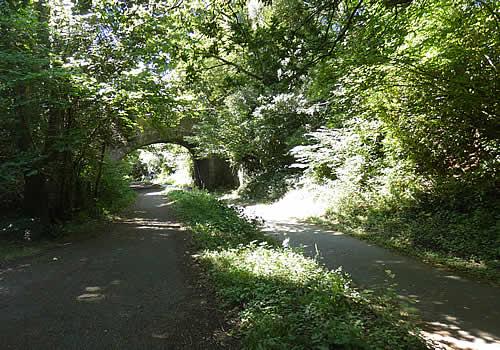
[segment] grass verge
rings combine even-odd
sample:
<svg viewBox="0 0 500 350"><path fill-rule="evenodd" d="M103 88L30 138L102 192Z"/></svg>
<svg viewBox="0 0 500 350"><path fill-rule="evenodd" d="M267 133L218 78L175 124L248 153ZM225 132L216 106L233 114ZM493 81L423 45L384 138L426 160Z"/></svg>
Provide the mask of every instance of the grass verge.
<svg viewBox="0 0 500 350"><path fill-rule="evenodd" d="M500 285L500 261L496 258L498 246L495 242L500 240L498 223L495 219L474 221L474 215L428 214L430 213L406 215L396 212L387 213L378 211L365 211L361 213L329 213L323 218L314 217L306 220L311 223L320 224L356 237L419 259L434 266L452 271L464 276L496 285ZM490 223L486 228L484 222Z"/></svg>
<svg viewBox="0 0 500 350"><path fill-rule="evenodd" d="M52 246L50 242L43 242L31 245L27 245L24 243L8 241L9 242L3 242L0 246L0 262L4 261L8 261L17 258L34 255Z"/></svg>
<svg viewBox="0 0 500 350"><path fill-rule="evenodd" d="M328 271L314 260L306 257L296 250L282 247L260 232L258 222L245 217L236 209L228 207L211 195L200 191L185 192L175 191L168 193L178 217L190 227L194 234L195 243L200 251L198 258L206 269L227 309L237 308L240 312L237 332L241 335L244 348L251 349L426 349L426 345L408 318L388 296L376 296L369 292L356 289L348 277L339 271Z"/></svg>

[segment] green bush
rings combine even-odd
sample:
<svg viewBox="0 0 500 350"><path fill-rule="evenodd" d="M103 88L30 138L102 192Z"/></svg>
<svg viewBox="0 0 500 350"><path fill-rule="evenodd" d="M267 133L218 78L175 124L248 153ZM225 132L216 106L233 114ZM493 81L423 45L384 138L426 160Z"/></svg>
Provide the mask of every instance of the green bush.
<svg viewBox="0 0 500 350"><path fill-rule="evenodd" d="M100 186L97 203L97 209L103 213L115 213L125 208L133 202L135 198L135 192L130 187L130 180L127 175L130 173L130 168L128 163L122 161L116 162L108 160L103 164Z"/></svg>
<svg viewBox="0 0 500 350"><path fill-rule="evenodd" d="M369 197L358 194L340 202L327 213L326 218L329 223L333 223L340 229L389 247L398 249L432 262L447 266L480 277L499 282L498 271L500 267L500 222L499 207L490 201L486 204L480 203L466 205L461 202L440 206L436 204L446 199L435 196L419 201L414 200L398 201L395 197L373 196ZM457 203L462 204L458 208Z"/></svg>
<svg viewBox="0 0 500 350"><path fill-rule="evenodd" d="M296 250L279 247L277 243L264 236L258 229L259 223L244 217L237 209L228 207L208 193L199 191L185 192L176 191L168 194L174 201L174 207L179 217L191 227L195 241L202 250L200 259L208 270L220 296L228 308L239 309L238 330L243 337L243 347L250 349L426 349L425 345L413 326L401 315L401 311L387 295L376 297L369 292L361 292L353 286L349 278L339 271L328 271L314 260L306 257Z"/></svg>
<svg viewBox="0 0 500 350"><path fill-rule="evenodd" d="M245 199L255 200L265 202L271 202L279 199L284 196L289 189L293 179L293 173L289 170L283 170L281 171L275 171L271 173L263 173L251 176L238 191L240 196Z"/></svg>

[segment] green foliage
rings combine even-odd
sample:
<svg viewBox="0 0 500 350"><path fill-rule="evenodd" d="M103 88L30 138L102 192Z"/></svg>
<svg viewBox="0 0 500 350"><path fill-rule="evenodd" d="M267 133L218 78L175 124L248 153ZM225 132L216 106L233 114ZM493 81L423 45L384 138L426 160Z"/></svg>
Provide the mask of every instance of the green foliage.
<svg viewBox="0 0 500 350"><path fill-rule="evenodd" d="M130 187L130 182L128 175L130 172L130 165L123 161L119 162L107 161L103 164L102 172L102 176L97 203L98 209L105 213L115 213L124 209L134 201L136 194Z"/></svg>
<svg viewBox="0 0 500 350"><path fill-rule="evenodd" d="M291 187L297 175L289 170L288 171L280 170L282 171L270 172L266 172L256 175L249 176L249 177L238 190L238 194L244 199L262 202L272 202L282 197Z"/></svg>
<svg viewBox="0 0 500 350"><path fill-rule="evenodd" d="M192 155L188 149L182 146L173 144L155 144L130 153L123 159L131 165L130 177L135 181L147 180L157 183L168 183L181 186L191 184L193 180L193 159Z"/></svg>
<svg viewBox="0 0 500 350"><path fill-rule="evenodd" d="M258 97L252 89L244 88L225 98L225 103L218 108L217 114L208 116L197 123L197 135L189 139L198 144L199 153L220 154L243 166L250 176L269 175L275 172L283 171L293 160L288 151L291 147L304 142L304 133L311 130L318 122L316 110L310 107L306 99L301 94L264 92Z"/></svg>
<svg viewBox="0 0 500 350"><path fill-rule="evenodd" d="M466 1L414 1L409 5L392 12L379 3L366 4L359 19L364 25L354 27L343 48L339 49L337 55L317 65L311 73L310 97L330 100L325 127L308 134L309 142L292 150L300 166L306 168L306 175L328 183L335 189L328 220L385 245L412 253L449 266L463 266L466 271L482 271L490 277L498 275L498 245L500 234L498 223L499 140L498 91L499 40L498 31L498 4L488 1L475 3Z"/></svg>
<svg viewBox="0 0 500 350"><path fill-rule="evenodd" d="M271 248L265 244L251 244L244 247L204 254L202 260L208 264L221 295L230 305L245 305L240 317L245 349L325 349L334 347L350 349L426 349L419 337L410 335L411 328L399 320L393 312L391 305L359 292L351 286L349 279L334 271L327 271L315 262L292 250Z"/></svg>
<svg viewBox="0 0 500 350"><path fill-rule="evenodd" d="M201 191L192 191L188 192L178 191L173 191L168 194L170 198L176 201L175 206L176 212L180 219L189 224L197 233L197 241L201 249L214 249L224 247L233 247L239 244L246 244L255 240L261 240L264 238L258 229L259 221L242 217L242 213L235 208L229 207L208 193Z"/></svg>
<svg viewBox="0 0 500 350"><path fill-rule="evenodd" d="M104 169L105 174L101 177L102 155L135 134L140 121L157 122L161 119L165 124L178 119L167 105L172 101L169 89L174 89L173 78L166 87L166 46L154 48L165 52L154 54L157 59L153 63L152 54L140 43L160 24L156 21L134 30L137 23L153 17L153 13L144 10L148 6L134 6L106 1L83 4L70 1L51 0L42 2L2 2L0 9L0 101L0 181L2 206L23 208L26 216L40 218L43 225L51 225L71 218L78 210L88 210L97 203L102 207L121 207L120 198L111 199L111 195L130 197L122 188L121 176ZM158 10L168 5L154 5ZM104 197L95 199L96 192ZM114 184L108 178L114 178L118 183ZM100 187L102 178L106 183Z"/></svg>
<svg viewBox="0 0 500 350"><path fill-rule="evenodd" d="M243 336L243 344L245 349L327 349L332 348L355 349L426 349L423 341L418 337L410 323L403 321L398 309L388 297L376 297L368 292L361 292L353 287L348 277L337 271L328 271L316 262L291 249L282 248L259 232L257 224L244 217L235 208L229 208L212 196L204 192L195 191L191 192L170 192L169 197L174 200L174 207L180 218L188 224L193 231L195 240L203 251L200 258L207 268L222 298L229 307L239 307L239 331Z"/></svg>

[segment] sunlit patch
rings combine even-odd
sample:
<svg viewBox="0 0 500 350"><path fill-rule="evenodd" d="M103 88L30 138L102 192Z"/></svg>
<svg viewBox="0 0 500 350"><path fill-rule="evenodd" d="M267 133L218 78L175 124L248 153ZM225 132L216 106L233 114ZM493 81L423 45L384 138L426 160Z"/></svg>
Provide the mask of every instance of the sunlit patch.
<svg viewBox="0 0 500 350"><path fill-rule="evenodd" d="M121 284L121 280L114 280L110 282L110 285L119 285Z"/></svg>
<svg viewBox="0 0 500 350"><path fill-rule="evenodd" d="M169 227L174 227L176 228L180 226L179 224L174 222L168 221L161 221L153 219L147 220L149 219L139 218L135 218L131 219L121 221L127 224L135 224L139 225L138 227L146 226Z"/></svg>
<svg viewBox="0 0 500 350"><path fill-rule="evenodd" d="M165 229L163 227L147 226L137 226L136 229L140 229L141 231L141 229L156 230L161 230Z"/></svg>
<svg viewBox="0 0 500 350"><path fill-rule="evenodd" d="M375 262L379 264L385 265L388 264L401 264L406 262L402 260L376 260Z"/></svg>
<svg viewBox="0 0 500 350"><path fill-rule="evenodd" d="M152 336L153 338L160 339L167 339L169 335L167 334L169 333L153 333Z"/></svg>
<svg viewBox="0 0 500 350"><path fill-rule="evenodd" d="M265 221L265 226L262 231L270 234L291 233L305 233L309 235L313 234L327 234L337 236L344 235L342 232L334 231L322 228L315 225L308 224L302 223L286 223L270 220Z"/></svg>
<svg viewBox="0 0 500 350"><path fill-rule="evenodd" d="M103 293L103 288L99 286L88 286L84 288L84 293L76 297L76 300L80 302L95 302L103 300L106 297Z"/></svg>
<svg viewBox="0 0 500 350"><path fill-rule="evenodd" d="M463 279L457 276L453 275L447 275L443 277L446 278L455 280L462 281Z"/></svg>
<svg viewBox="0 0 500 350"><path fill-rule="evenodd" d="M163 189L155 192L149 192L144 194L144 196L159 196L163 195Z"/></svg>
<svg viewBox="0 0 500 350"><path fill-rule="evenodd" d="M450 322L454 323L458 323L456 322L458 321L456 317L448 315L445 315L445 319Z"/></svg>
<svg viewBox="0 0 500 350"><path fill-rule="evenodd" d="M94 302L99 301L104 299L106 297L102 294L98 293L86 293L79 295L76 299L81 302Z"/></svg>
<svg viewBox="0 0 500 350"><path fill-rule="evenodd" d="M172 201L168 202L157 205L157 207L162 208L160 207L165 207L170 206L175 203L175 201Z"/></svg>
<svg viewBox="0 0 500 350"><path fill-rule="evenodd" d="M332 192L317 185L310 185L309 187L300 188L289 191L282 199L270 204L259 204L245 207L245 211L248 215L261 217L267 221L279 221L286 220L289 222L295 220L303 220L312 217L319 217L323 216L331 205L330 198L325 195Z"/></svg>
<svg viewBox="0 0 500 350"><path fill-rule="evenodd" d="M422 333L424 337L434 342L446 345L446 349L452 349L467 350L471 349L478 350L496 350L500 349L500 339L484 332L478 332L478 334L472 334L455 325L438 322L430 322L425 324L425 329Z"/></svg>
<svg viewBox="0 0 500 350"><path fill-rule="evenodd" d="M402 295L398 295L397 298L408 303L415 304L415 303L419 303L420 301L419 297L416 295L412 294L410 295L406 295L408 296Z"/></svg>

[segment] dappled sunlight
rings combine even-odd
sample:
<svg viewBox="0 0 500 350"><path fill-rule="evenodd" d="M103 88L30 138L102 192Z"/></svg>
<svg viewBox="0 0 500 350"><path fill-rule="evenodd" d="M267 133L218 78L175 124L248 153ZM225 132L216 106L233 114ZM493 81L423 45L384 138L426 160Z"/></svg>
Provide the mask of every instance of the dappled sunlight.
<svg viewBox="0 0 500 350"><path fill-rule="evenodd" d="M84 303L93 303L103 301L106 297L106 293L109 289L121 285L122 281L117 279L111 281L105 286L88 286L84 287L82 293L76 297L76 301Z"/></svg>
<svg viewBox="0 0 500 350"><path fill-rule="evenodd" d="M239 211L222 204L214 197L202 192L194 193L179 192L173 194L177 201L175 209L192 230L195 241L201 245L202 253L193 255L197 260L201 260L211 273L223 300L241 311L239 318L250 348L271 348L278 343L283 348L294 348L309 349L313 343L316 347L335 348L341 345L358 348L360 344L371 344L375 348L388 348L391 337L404 344L402 348L415 349L423 348L420 338L411 336L410 326L400 319L400 315L393 312L393 308L373 294L363 292L353 287L350 279L339 269L330 271L319 264L317 259L307 257L298 250L279 247L274 240L269 240L258 229L258 221L251 221L241 216ZM294 235L300 235L308 230L296 225L284 225L284 232L296 243ZM311 224L311 228L321 233L319 229ZM338 337L342 337L342 343L337 342Z"/></svg>
<svg viewBox="0 0 500 350"><path fill-rule="evenodd" d="M500 350L499 137L498 93L500 0L386 0L376 1L232 0L110 1L88 0L0 1L0 324L0 350L23 348L71 349L234 348L211 345L219 307L225 311L240 349L359 349L418 350L426 348L413 322L422 326L422 334L439 348ZM245 209L234 206L239 200L248 202Z"/></svg>
<svg viewBox="0 0 500 350"><path fill-rule="evenodd" d="M127 224L133 224L140 228L156 227L161 228L161 227L166 228L179 228L181 225L175 222L171 221L161 221L153 219L136 218L132 218L134 219L123 220L120 222Z"/></svg>
<svg viewBox="0 0 500 350"><path fill-rule="evenodd" d="M169 206L170 202L166 203L166 199L163 186L162 189L158 190L154 188L144 188L139 191L140 195L137 202L129 212L130 215L115 219L117 222L130 228L127 232L126 236L130 239L136 239L138 236L140 241L152 239L156 241L169 239L172 235L185 230L179 223L171 220L167 220L163 218L164 212L166 210L165 206ZM142 205L141 203L147 200L150 209L149 211L135 209Z"/></svg>
<svg viewBox="0 0 500 350"><path fill-rule="evenodd" d="M181 231L185 231L185 228L179 224L175 222L169 221L161 221L156 219L134 218L127 220L122 220L121 223L129 226L134 230L130 231L133 234L129 237L133 237L137 235L145 234L152 237L154 239L166 239L175 234ZM144 240L146 236L143 236L139 239Z"/></svg>
<svg viewBox="0 0 500 350"><path fill-rule="evenodd" d="M344 235L344 233L337 231L322 228L316 225L311 224L297 223L285 223L277 221L265 221L263 231L271 233L277 231L281 232L296 233L319 234L324 234L339 235Z"/></svg>
<svg viewBox="0 0 500 350"><path fill-rule="evenodd" d="M495 337L490 334L484 332L478 331L473 334L465 330L454 324L439 322L429 322L422 325L423 330L422 333L425 337L439 344L443 344L447 349L468 350L496 350L500 349L500 338Z"/></svg>
<svg viewBox="0 0 500 350"><path fill-rule="evenodd" d="M436 342L445 348L456 349L500 349L500 330L497 323L500 318L499 299L494 287L479 284L445 270L435 269L414 259L402 256L380 247L359 240L350 236L313 224L301 223L294 219L274 219L265 222L264 232L282 241L284 245L302 249L306 255L317 258L330 269L343 268L358 285L372 289L393 289L397 299L402 305L403 312L409 314L421 314L425 322L421 327L426 338Z"/></svg>
<svg viewBox="0 0 500 350"><path fill-rule="evenodd" d="M159 196L163 194L163 189L161 190L159 190L155 192L149 192L144 194L144 196Z"/></svg>
<svg viewBox="0 0 500 350"><path fill-rule="evenodd" d="M339 271L326 271L317 262L289 249L283 250L261 244L248 246L233 250L215 251L206 252L197 257L208 263L214 274L220 276L221 283L227 285L226 295L234 302L246 305L242 324L247 332L258 334L264 327L266 336L269 329L273 329L275 339L286 342L289 336L295 339L295 334L300 334L306 349L310 346L312 339L322 337L323 344L336 344L327 334L350 329L349 340L356 344L361 339L373 339L373 335L380 331L396 336L402 336L406 331L401 322L396 327L389 315L389 311L374 298L368 300L366 295L353 288L349 279L344 277ZM418 341L407 336L408 348L415 349L422 348ZM356 326L354 318L362 318L365 322L362 329ZM323 329L325 323L329 324L324 334L316 335L315 329ZM385 315L384 322L373 315ZM385 339L377 339L381 345Z"/></svg>
<svg viewBox="0 0 500 350"><path fill-rule="evenodd" d="M461 281L464 279L458 276L452 275L447 275L445 276L443 277L445 278L452 279L454 280Z"/></svg>
<svg viewBox="0 0 500 350"><path fill-rule="evenodd" d="M89 286L84 288L84 293L77 296L76 300L80 302L95 302L103 300L105 297L104 293L103 288L102 288L98 286Z"/></svg>
<svg viewBox="0 0 500 350"><path fill-rule="evenodd" d="M105 296L103 294L97 293L86 293L82 294L77 297L77 301L84 302L94 302L103 300Z"/></svg>
<svg viewBox="0 0 500 350"><path fill-rule="evenodd" d="M323 216L330 205L330 198L327 191L321 191L318 185L310 186L289 191L282 199L270 204L258 204L247 206L244 211L250 215L257 216L269 221L278 220L287 220L291 221L302 220L312 217Z"/></svg>
<svg viewBox="0 0 500 350"><path fill-rule="evenodd" d="M157 205L158 208L161 208L168 207L175 203L175 201L169 201L171 202L167 202Z"/></svg>
<svg viewBox="0 0 500 350"><path fill-rule="evenodd" d="M151 225L147 226L139 226L135 227L136 229L143 230L165 230L165 226L158 226ZM166 236L169 234L159 234L159 236Z"/></svg>

